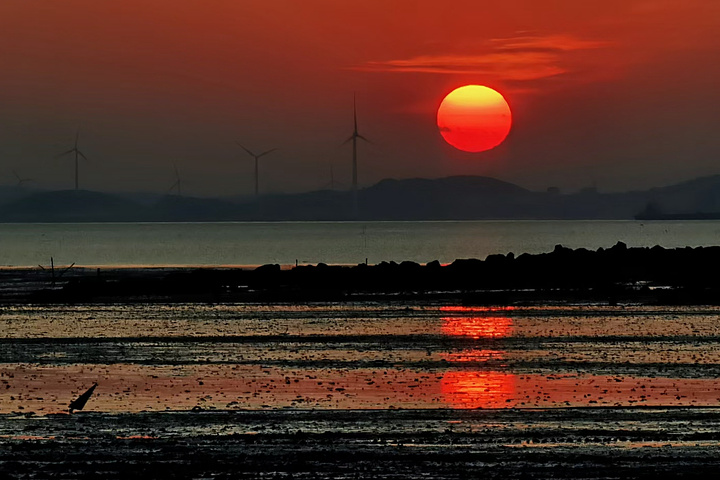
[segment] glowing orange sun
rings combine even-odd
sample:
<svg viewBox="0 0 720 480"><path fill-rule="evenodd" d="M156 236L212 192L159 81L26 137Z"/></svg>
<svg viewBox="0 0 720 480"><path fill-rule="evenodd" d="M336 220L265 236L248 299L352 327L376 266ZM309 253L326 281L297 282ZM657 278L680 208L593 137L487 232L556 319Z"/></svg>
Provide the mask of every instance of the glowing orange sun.
<svg viewBox="0 0 720 480"><path fill-rule="evenodd" d="M490 88L477 85L467 85L454 90L446 96L438 108L437 117L437 124L441 134L446 142L458 149L469 152L482 152L496 147L504 141L510 131L512 123L512 116L508 103L501 94Z"/></svg>

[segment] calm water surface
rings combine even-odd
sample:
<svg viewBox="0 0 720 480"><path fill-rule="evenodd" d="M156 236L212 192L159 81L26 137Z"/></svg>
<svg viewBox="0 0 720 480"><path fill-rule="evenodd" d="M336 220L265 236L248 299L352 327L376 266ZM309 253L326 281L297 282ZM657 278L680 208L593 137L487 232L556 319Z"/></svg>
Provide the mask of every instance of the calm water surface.
<svg viewBox="0 0 720 480"><path fill-rule="evenodd" d="M240 265L312 263L358 264L367 258L370 263L410 260L423 263L434 260L450 262L458 258L483 258L494 253L538 253L550 251L557 243L572 248L589 248L610 247L620 240L631 246L660 246L667 247L716 245L720 243L720 221L656 222L621 221L468 221L464 222L298 222L276 223L120 223L86 224L5 224L0 227L0 266L33 266L47 263L51 255L59 264L98 265Z"/></svg>

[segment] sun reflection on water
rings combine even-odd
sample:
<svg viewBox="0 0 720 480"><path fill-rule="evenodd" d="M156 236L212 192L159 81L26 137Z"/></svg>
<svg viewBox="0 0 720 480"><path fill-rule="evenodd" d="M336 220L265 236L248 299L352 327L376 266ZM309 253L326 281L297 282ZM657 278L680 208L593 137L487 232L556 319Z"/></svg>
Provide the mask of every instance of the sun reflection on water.
<svg viewBox="0 0 720 480"><path fill-rule="evenodd" d="M441 391L444 402L453 408L464 409L491 408L503 408L512 406L515 392L516 376L512 373L490 370L451 369L443 374L440 384ZM441 312L452 315L442 318L441 331L444 335L477 339L498 339L510 336L513 330L513 321L510 317L497 316L498 312L509 310L507 308L487 307L456 307L442 307ZM478 349L472 348L442 354L442 358L451 364L460 365L464 363L491 363L493 368L505 358L506 351L494 349ZM490 316L481 316L487 312Z"/></svg>
<svg viewBox="0 0 720 480"><path fill-rule="evenodd" d="M499 338L511 336L513 326L512 319L505 317L447 317L442 319L443 323L441 329L442 333L446 335L471 337L476 339L485 338Z"/></svg>
<svg viewBox="0 0 720 480"><path fill-rule="evenodd" d="M493 408L506 408L514 405L516 375L512 374L493 371L476 371L456 370L446 372L441 381L441 390L445 403L454 408L462 409Z"/></svg>

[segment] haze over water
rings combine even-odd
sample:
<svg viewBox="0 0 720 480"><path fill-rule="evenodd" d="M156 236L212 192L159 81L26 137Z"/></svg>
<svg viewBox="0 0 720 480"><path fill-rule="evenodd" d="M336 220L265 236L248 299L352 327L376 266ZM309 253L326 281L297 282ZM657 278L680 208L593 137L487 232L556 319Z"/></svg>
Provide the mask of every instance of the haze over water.
<svg viewBox="0 0 720 480"><path fill-rule="evenodd" d="M367 261L372 264L384 261L413 261L421 263L437 260L447 263L459 258L484 258L491 254L550 252L558 243L571 248L607 248L621 241L632 247L661 245L665 248L715 245L720 237L720 221L654 222L623 221L467 221L463 222L298 222L264 223L163 223L5 224L0 231L0 266L34 266L47 263L52 255L57 265L74 263L85 266L242 265L312 263L355 264Z"/></svg>

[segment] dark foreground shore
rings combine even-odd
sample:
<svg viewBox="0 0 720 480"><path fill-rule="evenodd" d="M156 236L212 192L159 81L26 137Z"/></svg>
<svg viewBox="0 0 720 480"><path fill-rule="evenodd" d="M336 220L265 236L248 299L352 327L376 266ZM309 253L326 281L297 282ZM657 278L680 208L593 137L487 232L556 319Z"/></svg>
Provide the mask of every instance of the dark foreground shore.
<svg viewBox="0 0 720 480"><path fill-rule="evenodd" d="M331 266L323 264L282 269L279 265L266 265L253 269L227 268L122 268L89 269L76 267L68 270L26 269L6 270L0 273L0 300L6 303L21 302L45 303L108 302L293 302L358 300L367 299L444 300L471 305L496 304L516 304L551 301L664 304L719 304L720 298L720 247L708 247L665 249L661 247L645 248L629 248L622 242L610 248L593 251L582 249L571 250L558 245L553 252L535 255L521 254L493 255L484 260L466 259L443 265L435 261L423 265L412 262L383 262L377 265Z"/></svg>
<svg viewBox="0 0 720 480"><path fill-rule="evenodd" d="M561 248L544 255L496 256L483 260L459 260L450 265L406 263L348 267L318 265L286 269L273 265L252 269L207 268L79 269L51 270L0 270L0 448L0 478L189 478L326 479L603 478L711 478L720 467L720 358L719 281L713 273L720 260L720 248L629 249L621 245L594 252ZM69 403L96 383L97 387L82 412L67 413Z"/></svg>
<svg viewBox="0 0 720 480"><path fill-rule="evenodd" d="M581 478L586 479L712 478L720 466L716 445L720 439L720 411L709 409L588 409L460 411L442 410L382 411L304 411L172 413L59 415L42 418L0 418L0 476L7 479L34 478L86 478L125 479L129 478L366 479L425 478L440 479L490 478L557 479Z"/></svg>
<svg viewBox="0 0 720 480"><path fill-rule="evenodd" d="M303 478L307 479L616 478L648 478L661 473L678 478L711 477L720 465L720 321L720 306L587 305L481 306L369 301L292 304L226 303L92 303L65 305L6 305L0 311L0 478ZM94 384L98 384L83 411L68 414L69 404Z"/></svg>

